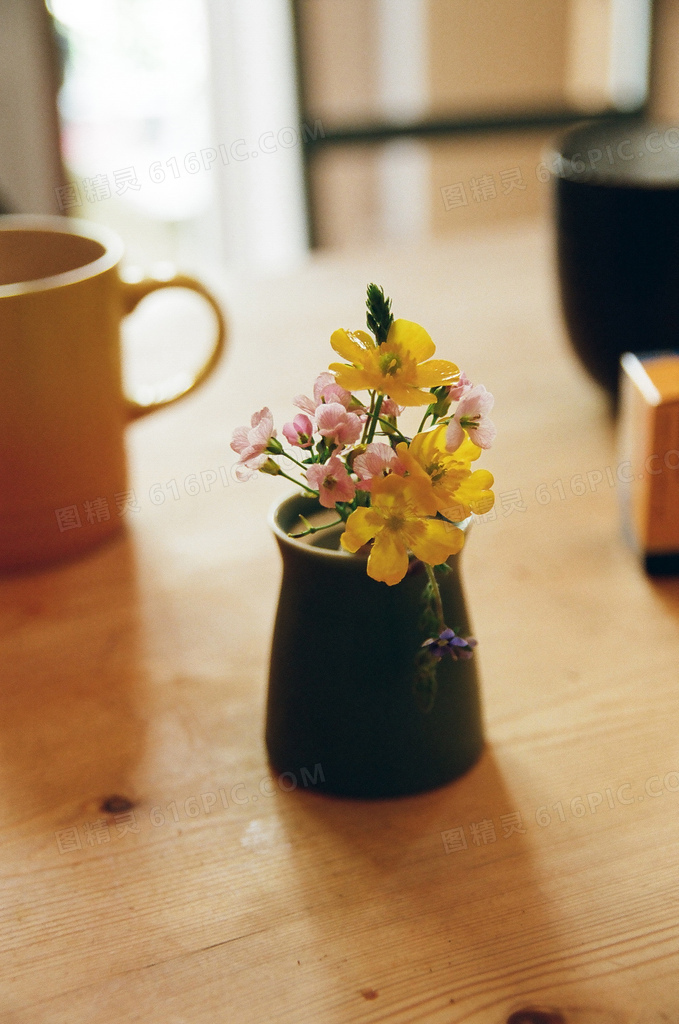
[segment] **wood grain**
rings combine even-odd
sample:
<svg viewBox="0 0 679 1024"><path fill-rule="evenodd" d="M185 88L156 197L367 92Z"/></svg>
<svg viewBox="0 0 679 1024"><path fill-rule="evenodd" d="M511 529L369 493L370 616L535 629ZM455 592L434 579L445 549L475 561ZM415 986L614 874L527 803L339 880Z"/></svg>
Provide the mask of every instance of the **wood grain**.
<svg viewBox="0 0 679 1024"><path fill-rule="evenodd" d="M511 232L480 232L434 248L395 252L366 249L358 258L319 257L293 275L268 282L220 279L232 322L232 349L218 377L185 403L135 426L129 434L133 481L140 507L125 537L79 562L0 582L2 673L0 729L0 1021L4 1024L279 1022L283 1024L500 1024L523 1007L559 1010L568 1024L641 1024L674 1020L679 1013L679 887L676 871L679 807L677 704L679 584L647 580L621 538L618 523L614 436L603 401L568 354L554 295L549 238L529 224ZM268 646L279 575L278 557L264 517L281 490L274 479L231 480L230 431L268 402L280 427L329 356L328 336L337 326L360 326L363 289L371 278L384 283L399 314L425 324L440 350L495 392L499 439L489 458L501 498L496 520L475 526L465 554L465 578L479 646L489 743L481 762L467 776L436 793L373 804L322 798L300 779L271 780L261 738ZM463 826L467 848L446 854L441 833ZM190 497L185 480L211 470L219 479ZM135 818L100 809L113 795L131 801ZM59 852L57 833L77 827L81 848ZM502 817L519 812L523 830L504 837ZM159 482L166 501L154 506L148 492ZM480 839L482 821L492 821L496 839ZM517 490L525 511L506 509Z"/></svg>

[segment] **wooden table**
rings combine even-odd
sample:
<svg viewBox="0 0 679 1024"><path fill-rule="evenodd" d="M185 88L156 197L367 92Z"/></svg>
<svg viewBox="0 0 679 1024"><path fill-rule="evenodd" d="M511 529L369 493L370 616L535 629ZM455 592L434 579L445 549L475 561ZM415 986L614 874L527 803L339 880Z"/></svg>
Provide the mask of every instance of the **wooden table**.
<svg viewBox="0 0 679 1024"><path fill-rule="evenodd" d="M128 535L78 563L1 581L2 683L0 726L0 1023L5 1024L214 1024L297 1024L502 1022L522 1007L558 1009L569 1024L668 1023L679 1016L679 706L679 583L646 579L619 534L614 434L602 399L568 354L553 288L549 238L531 226L465 237L442 248L315 258L305 269L274 281L222 281L232 326L231 352L217 378L193 398L130 429L132 473L138 505ZM467 776L435 793L398 801L363 803L321 797L300 780L271 780L262 739L268 648L280 569L264 516L282 488L270 477L239 485L232 477L231 430L268 402L280 427L330 356L328 337L336 326L360 326L364 287L371 278L385 284L398 314L425 324L440 350L495 392L499 439L485 463L497 474L498 514L476 528L465 551L465 577L479 648L489 743L481 761Z"/></svg>

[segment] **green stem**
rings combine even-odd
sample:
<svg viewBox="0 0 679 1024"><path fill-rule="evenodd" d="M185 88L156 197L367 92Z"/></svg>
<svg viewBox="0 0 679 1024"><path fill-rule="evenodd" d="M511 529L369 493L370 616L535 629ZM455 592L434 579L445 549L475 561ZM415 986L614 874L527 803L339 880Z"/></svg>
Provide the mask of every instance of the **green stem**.
<svg viewBox="0 0 679 1024"><path fill-rule="evenodd" d="M370 406L361 439L361 444L364 444L366 442L366 438L371 421L373 413L375 401L375 392L371 390L371 401Z"/></svg>
<svg viewBox="0 0 679 1024"><path fill-rule="evenodd" d="M390 429L386 432L389 434L397 434L400 439L405 442L409 444L411 440L405 435L396 427L390 421L385 419L381 417L378 417L379 422Z"/></svg>
<svg viewBox="0 0 679 1024"><path fill-rule="evenodd" d="M291 534L294 538L299 538L325 530L335 526L343 524L344 520L340 518L334 522L325 525L313 527L304 516L300 515L299 518L307 525L307 529L303 533Z"/></svg>
<svg viewBox="0 0 679 1024"><path fill-rule="evenodd" d="M305 466L283 449L280 453L294 463L299 468L305 473L308 466Z"/></svg>
<svg viewBox="0 0 679 1024"><path fill-rule="evenodd" d="M305 484L300 481L296 480L281 469L277 475L281 475L288 480L297 486L301 487L311 495L318 497L319 492L309 487Z"/></svg>
<svg viewBox="0 0 679 1024"><path fill-rule="evenodd" d="M366 443L369 444L372 442L375 432L378 420L379 420L379 415L384 399L384 395L380 394L378 398L374 409L373 416L368 434L366 439Z"/></svg>
<svg viewBox="0 0 679 1024"><path fill-rule="evenodd" d="M440 591L436 577L434 567L424 562L428 578L432 588L433 595L436 613L439 621L440 631L441 633L446 627Z"/></svg>
<svg viewBox="0 0 679 1024"><path fill-rule="evenodd" d="M430 404L427 408L420 424L417 433L419 433L422 431L426 421L430 414L432 413L434 406Z"/></svg>

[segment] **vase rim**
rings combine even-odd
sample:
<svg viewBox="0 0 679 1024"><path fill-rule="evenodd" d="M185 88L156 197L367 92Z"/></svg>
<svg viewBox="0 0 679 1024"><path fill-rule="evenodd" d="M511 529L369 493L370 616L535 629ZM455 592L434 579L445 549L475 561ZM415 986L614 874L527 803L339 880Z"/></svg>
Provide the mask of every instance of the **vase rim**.
<svg viewBox="0 0 679 1024"><path fill-rule="evenodd" d="M268 519L269 525L277 539L290 545L295 549L309 553L311 557L318 557L340 559L345 563L348 553L341 549L321 548L305 542L290 535L279 525L278 518L281 511L287 505L300 505L300 512L304 515L304 506L308 507L310 511L323 508L317 498L297 492L292 492L285 497L275 502L270 509ZM357 555L353 556L367 561L367 556Z"/></svg>
<svg viewBox="0 0 679 1024"><path fill-rule="evenodd" d="M296 549L308 553L313 557L341 559L344 563L348 557L367 561L369 555L351 554L341 549L337 549L317 547L291 536L279 525L278 518L280 510L287 504L308 504L309 508L323 508L317 498L297 492L293 492L282 499L278 500L271 506L268 517L269 526L277 539L286 543ZM472 524L472 515L454 524L467 535ZM411 552L410 559L414 558Z"/></svg>

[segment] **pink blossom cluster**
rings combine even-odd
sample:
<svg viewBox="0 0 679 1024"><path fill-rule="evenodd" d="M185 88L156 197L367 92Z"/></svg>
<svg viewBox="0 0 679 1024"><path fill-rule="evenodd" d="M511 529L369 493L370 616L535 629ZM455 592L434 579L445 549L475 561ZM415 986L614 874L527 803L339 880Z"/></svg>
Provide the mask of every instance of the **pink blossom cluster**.
<svg viewBox="0 0 679 1024"><path fill-rule="evenodd" d="M369 412L349 391L338 385L331 371L319 374L313 386L313 399L303 395L296 396L293 403L302 411L282 427L282 434L292 447L310 452L323 439L326 462L316 461L306 466L292 459L304 472L309 489L317 490L321 506L332 508L339 502L351 502L358 491L370 492L374 480L389 473L404 474L407 470L391 446L383 442L371 442L361 448L350 463L353 479L341 454L346 447L358 444ZM475 385L461 372L459 381L442 395L446 405L457 401L457 408L448 421L446 433L446 449L452 452L457 450L467 435L479 448L490 448L496 435L496 428L488 416L493 404L493 398L483 385ZM246 480L263 467L271 455L286 454L276 435L270 410L266 407L252 416L250 427L239 427L234 432L231 447L240 457L236 469L237 479ZM380 414L395 420L404 410L394 402L385 397Z"/></svg>
<svg viewBox="0 0 679 1024"><path fill-rule="evenodd" d="M313 400L304 395L297 395L292 402L303 412L283 427L283 434L292 446L310 448L313 444L313 435L316 430L325 439L328 446L340 448L357 441L361 434L366 413L360 405L357 412L351 411L352 397L350 392L336 384L334 376L330 371L319 374L313 389L314 396Z"/></svg>

